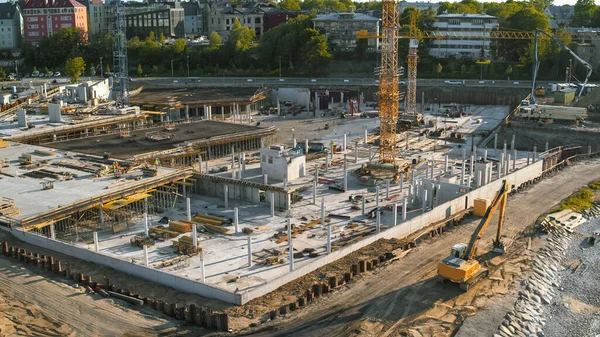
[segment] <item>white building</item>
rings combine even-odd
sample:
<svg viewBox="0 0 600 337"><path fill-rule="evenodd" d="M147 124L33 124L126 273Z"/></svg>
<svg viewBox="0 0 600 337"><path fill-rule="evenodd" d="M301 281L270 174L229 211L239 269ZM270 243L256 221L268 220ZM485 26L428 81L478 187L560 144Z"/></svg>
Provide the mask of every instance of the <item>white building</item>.
<svg viewBox="0 0 600 337"><path fill-rule="evenodd" d="M15 50L20 49L21 43L21 38L23 34L23 18L20 9L16 3L7 2L3 3L0 3L0 49L5 50Z"/></svg>
<svg viewBox="0 0 600 337"><path fill-rule="evenodd" d="M111 4L104 2L104 0L92 0L89 4L89 20L90 26L88 27L90 36L96 36L103 37L107 35L111 34L113 28L115 13L115 7Z"/></svg>
<svg viewBox="0 0 600 337"><path fill-rule="evenodd" d="M305 175L305 156L293 149L285 150L284 146L280 145L275 145L268 148L260 148L261 162L261 168L262 174L268 175L268 178L283 181L292 181Z"/></svg>
<svg viewBox="0 0 600 337"><path fill-rule="evenodd" d="M405 9L409 7L413 7L421 11L422 12L426 11L430 8L436 12L440 6L439 3L433 3L429 1L420 1L412 2L404 1L400 1L399 4L399 11L401 15Z"/></svg>
<svg viewBox="0 0 600 337"><path fill-rule="evenodd" d="M489 31L499 28L498 18L496 17L484 14L441 14L436 16L436 21L433 28L438 32L451 34L449 38L434 41L429 53L431 56L443 58L470 59L480 59L482 48L484 53L484 59L488 59L491 57L490 52L491 39L485 39L485 36L489 36ZM484 38L468 38L469 35L483 36Z"/></svg>

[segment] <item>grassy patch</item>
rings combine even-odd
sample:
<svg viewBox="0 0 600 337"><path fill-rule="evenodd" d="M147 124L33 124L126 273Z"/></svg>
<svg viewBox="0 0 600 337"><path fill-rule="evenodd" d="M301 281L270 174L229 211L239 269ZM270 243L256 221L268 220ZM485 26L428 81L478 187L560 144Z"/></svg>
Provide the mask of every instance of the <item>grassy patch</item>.
<svg viewBox="0 0 600 337"><path fill-rule="evenodd" d="M600 180L594 182L589 185L592 190L600 190Z"/></svg>
<svg viewBox="0 0 600 337"><path fill-rule="evenodd" d="M555 211L561 211L566 209L570 209L574 211L579 212L583 210L591 208L593 205L593 200L594 194L591 188L583 188L577 192L572 195L559 205ZM598 188L600 188L600 183L598 183Z"/></svg>

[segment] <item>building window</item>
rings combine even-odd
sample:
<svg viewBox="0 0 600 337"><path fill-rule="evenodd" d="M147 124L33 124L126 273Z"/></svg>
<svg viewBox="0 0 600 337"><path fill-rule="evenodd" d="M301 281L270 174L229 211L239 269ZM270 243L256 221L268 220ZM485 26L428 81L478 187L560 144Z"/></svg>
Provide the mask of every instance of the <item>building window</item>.
<svg viewBox="0 0 600 337"><path fill-rule="evenodd" d="M262 155L262 162L266 162L266 155Z"/></svg>
<svg viewBox="0 0 600 337"><path fill-rule="evenodd" d="M269 164L273 164L273 156L268 156L268 162Z"/></svg>

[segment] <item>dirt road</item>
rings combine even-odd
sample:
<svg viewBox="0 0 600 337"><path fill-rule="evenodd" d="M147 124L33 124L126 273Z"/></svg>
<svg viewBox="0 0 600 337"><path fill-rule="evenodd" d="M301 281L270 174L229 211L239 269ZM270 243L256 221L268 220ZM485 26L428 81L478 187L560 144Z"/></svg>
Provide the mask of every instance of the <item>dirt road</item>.
<svg viewBox="0 0 600 337"><path fill-rule="evenodd" d="M450 284L439 285L434 279L437 263L448 254L452 245L459 242L467 242L478 221L472 221L415 248L401 260L386 267L375 271L373 275L360 279L355 283L319 300L305 309L295 312L284 319L269 322L252 336L398 336L400 327L406 328L412 318L419 316L439 303L448 301L463 295L456 285ZM537 217L582 186L600 178L600 161L583 162L559 172L550 179L546 179L529 189L509 199L504 232L505 237L511 237L535 221ZM480 249L491 246L494 230L488 230L481 239ZM430 335L441 336L450 335L451 331L434 332Z"/></svg>
<svg viewBox="0 0 600 337"><path fill-rule="evenodd" d="M85 293L82 288L74 288L64 279L52 279L28 269L17 261L0 258L0 336L134 336L138 337L153 336L199 336L207 333L204 329L188 327L148 309L132 308L129 304L118 300L104 299L98 295L90 295Z"/></svg>

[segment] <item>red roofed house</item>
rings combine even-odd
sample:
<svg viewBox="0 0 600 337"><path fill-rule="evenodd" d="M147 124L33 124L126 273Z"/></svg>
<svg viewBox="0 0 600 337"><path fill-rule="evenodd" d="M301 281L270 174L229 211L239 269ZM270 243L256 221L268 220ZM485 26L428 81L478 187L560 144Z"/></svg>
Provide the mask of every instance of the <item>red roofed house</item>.
<svg viewBox="0 0 600 337"><path fill-rule="evenodd" d="M26 0L23 11L24 25L24 36L25 40L34 42L39 40L61 30L63 28L79 27L87 34L88 30L87 23L87 10L84 5L74 0Z"/></svg>

